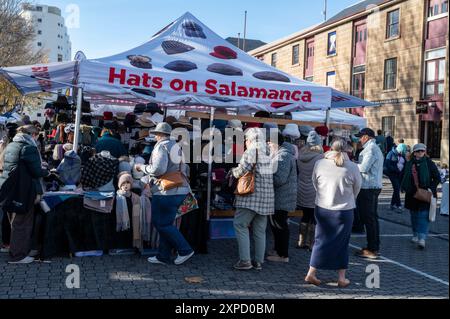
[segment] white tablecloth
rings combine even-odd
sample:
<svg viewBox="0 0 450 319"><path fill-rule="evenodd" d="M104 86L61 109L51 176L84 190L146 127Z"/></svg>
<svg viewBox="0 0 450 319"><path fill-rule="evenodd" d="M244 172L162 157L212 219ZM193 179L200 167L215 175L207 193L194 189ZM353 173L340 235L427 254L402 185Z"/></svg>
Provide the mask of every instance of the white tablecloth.
<svg viewBox="0 0 450 319"><path fill-rule="evenodd" d="M440 213L443 215L449 215L449 183L448 181L444 183L442 187L442 199L440 209Z"/></svg>

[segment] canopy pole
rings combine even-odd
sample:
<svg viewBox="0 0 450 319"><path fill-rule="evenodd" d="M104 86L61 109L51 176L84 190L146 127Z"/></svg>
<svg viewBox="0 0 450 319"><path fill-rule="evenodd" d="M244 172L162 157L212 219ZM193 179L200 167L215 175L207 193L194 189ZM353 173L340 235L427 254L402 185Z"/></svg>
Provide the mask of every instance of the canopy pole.
<svg viewBox="0 0 450 319"><path fill-rule="evenodd" d="M82 109L82 98L83 92L82 88L78 88L77 93L77 106L76 111L75 126L74 139L73 150L78 153L79 140L80 132L80 128Z"/></svg>
<svg viewBox="0 0 450 319"><path fill-rule="evenodd" d="M212 144L213 140L214 128L213 124L215 111L215 108L211 107L210 122L210 133L209 142L208 163L208 172L207 199L207 218L208 222L210 219L211 209L211 205L212 183L212 154L213 146Z"/></svg>
<svg viewBox="0 0 450 319"><path fill-rule="evenodd" d="M326 127L329 128L331 123L331 116L330 112L331 110L329 107L326 112ZM327 136L327 141L326 139L327 146L329 146L330 140L329 133Z"/></svg>

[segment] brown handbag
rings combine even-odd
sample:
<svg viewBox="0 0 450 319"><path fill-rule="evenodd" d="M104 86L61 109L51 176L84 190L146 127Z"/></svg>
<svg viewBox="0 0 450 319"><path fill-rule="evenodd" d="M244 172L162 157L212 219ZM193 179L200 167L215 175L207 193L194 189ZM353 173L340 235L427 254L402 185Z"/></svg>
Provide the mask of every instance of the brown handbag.
<svg viewBox="0 0 450 319"><path fill-rule="evenodd" d="M235 195L243 196L247 196L253 194L255 191L255 183L256 167L256 163L255 163L251 172L248 172L238 179Z"/></svg>
<svg viewBox="0 0 450 319"><path fill-rule="evenodd" d="M428 203L431 203L432 196L433 196L432 192L429 191L419 187L419 180L416 165L412 165L412 172L414 180L415 185L417 189L417 190L413 197L417 200Z"/></svg>
<svg viewBox="0 0 450 319"><path fill-rule="evenodd" d="M157 184L165 191L173 189L179 187L183 186L184 180L184 175L179 171L174 171L176 172L171 172L164 175L159 178Z"/></svg>

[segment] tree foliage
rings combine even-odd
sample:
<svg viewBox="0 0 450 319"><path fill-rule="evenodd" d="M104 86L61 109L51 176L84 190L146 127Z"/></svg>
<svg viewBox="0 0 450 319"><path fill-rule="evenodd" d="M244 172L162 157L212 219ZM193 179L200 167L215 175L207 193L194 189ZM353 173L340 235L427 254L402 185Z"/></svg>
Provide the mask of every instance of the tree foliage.
<svg viewBox="0 0 450 319"><path fill-rule="evenodd" d="M3 67L41 63L47 62L46 52L43 50L33 51L32 47L32 43L36 36L36 33L31 21L27 21L21 14L23 6L27 4L22 0L0 0L0 66ZM4 107L2 111L7 111L13 106L15 102L23 100L20 94L8 81L0 77L0 107ZM27 103L34 104L39 100L32 99Z"/></svg>

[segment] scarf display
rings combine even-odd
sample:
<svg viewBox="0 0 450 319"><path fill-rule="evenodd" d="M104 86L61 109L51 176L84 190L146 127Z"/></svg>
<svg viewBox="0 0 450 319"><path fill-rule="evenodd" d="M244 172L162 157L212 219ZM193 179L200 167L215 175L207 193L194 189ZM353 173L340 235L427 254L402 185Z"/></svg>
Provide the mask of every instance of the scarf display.
<svg viewBox="0 0 450 319"><path fill-rule="evenodd" d="M419 185L421 188L428 189L430 185L431 179L430 181L430 176L427 157L424 157L418 160L415 158L408 162L407 163L404 172L404 177L402 183L402 189L408 193L412 193L415 189L415 185L412 172L413 168L413 164L415 166L418 174L419 180Z"/></svg>
<svg viewBox="0 0 450 319"><path fill-rule="evenodd" d="M128 207L126 199L131 197L131 191L126 192L119 190L116 193L116 231L119 232L126 231L130 229L130 221Z"/></svg>
<svg viewBox="0 0 450 319"><path fill-rule="evenodd" d="M84 189L96 189L107 184L112 181L117 171L119 163L117 159L103 157L101 154L97 154L89 159L82 171L81 183L82 183Z"/></svg>

